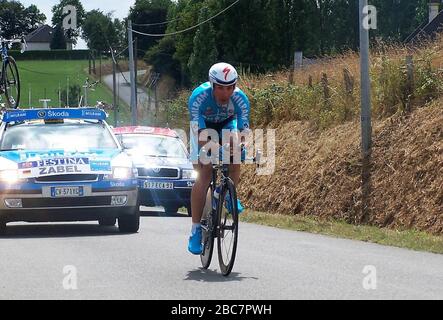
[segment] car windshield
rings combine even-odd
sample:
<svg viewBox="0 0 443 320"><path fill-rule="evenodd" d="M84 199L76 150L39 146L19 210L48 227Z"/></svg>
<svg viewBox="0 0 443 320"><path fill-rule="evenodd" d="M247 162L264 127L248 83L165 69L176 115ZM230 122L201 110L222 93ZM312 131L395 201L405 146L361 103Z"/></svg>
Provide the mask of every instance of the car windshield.
<svg viewBox="0 0 443 320"><path fill-rule="evenodd" d="M92 123L79 121L74 123L69 123L45 124L42 122L20 124L6 127L1 143L1 150L20 150L24 149L35 150L59 149L70 150L107 149L117 149L118 146L112 136L111 132L101 123Z"/></svg>
<svg viewBox="0 0 443 320"><path fill-rule="evenodd" d="M185 158L187 158L184 148L179 139L171 137L151 135L146 135L126 134L119 137L123 144L124 148L136 150L143 153L143 155L157 157Z"/></svg>

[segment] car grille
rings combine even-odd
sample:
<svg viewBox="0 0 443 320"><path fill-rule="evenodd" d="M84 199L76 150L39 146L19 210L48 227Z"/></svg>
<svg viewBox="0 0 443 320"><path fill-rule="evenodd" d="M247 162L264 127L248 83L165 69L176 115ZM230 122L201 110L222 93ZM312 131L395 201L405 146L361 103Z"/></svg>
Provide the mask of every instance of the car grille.
<svg viewBox="0 0 443 320"><path fill-rule="evenodd" d="M39 183L52 182L68 182L93 181L97 181L98 179L98 175L94 174L73 174L71 175L58 175L41 177L35 178L35 182Z"/></svg>
<svg viewBox="0 0 443 320"><path fill-rule="evenodd" d="M28 198L22 199L23 208L33 208L56 207L76 207L99 206L109 206L111 203L111 196L100 196L98 197L93 197L71 198Z"/></svg>
<svg viewBox="0 0 443 320"><path fill-rule="evenodd" d="M138 176L140 177L157 178L161 178L178 179L179 177L179 170L176 168L159 168L156 170L153 168L138 168ZM156 171L159 170L158 172Z"/></svg>

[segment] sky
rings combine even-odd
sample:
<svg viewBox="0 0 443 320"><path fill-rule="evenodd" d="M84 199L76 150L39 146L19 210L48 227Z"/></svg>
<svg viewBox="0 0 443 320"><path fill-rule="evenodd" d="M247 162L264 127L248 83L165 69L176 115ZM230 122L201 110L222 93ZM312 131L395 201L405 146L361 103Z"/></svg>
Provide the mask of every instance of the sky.
<svg viewBox="0 0 443 320"><path fill-rule="evenodd" d="M81 2L86 12L95 9L99 9L105 13L112 12L114 18L124 19L128 15L130 7L135 3L135 0L82 0ZM51 25L52 15L51 9L55 5L61 2L58 0L18 0L26 7L32 4L35 4L41 12L45 14L47 19L45 23ZM83 39L79 38L77 45L74 49L87 49L86 43Z"/></svg>

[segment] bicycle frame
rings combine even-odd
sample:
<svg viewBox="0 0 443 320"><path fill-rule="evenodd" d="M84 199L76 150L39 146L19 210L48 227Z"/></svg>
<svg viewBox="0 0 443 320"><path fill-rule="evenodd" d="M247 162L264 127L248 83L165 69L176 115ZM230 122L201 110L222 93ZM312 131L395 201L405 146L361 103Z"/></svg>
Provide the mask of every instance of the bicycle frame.
<svg viewBox="0 0 443 320"><path fill-rule="evenodd" d="M0 41L1 55L1 59L4 60L7 58L8 58L8 49L6 44L2 41Z"/></svg>

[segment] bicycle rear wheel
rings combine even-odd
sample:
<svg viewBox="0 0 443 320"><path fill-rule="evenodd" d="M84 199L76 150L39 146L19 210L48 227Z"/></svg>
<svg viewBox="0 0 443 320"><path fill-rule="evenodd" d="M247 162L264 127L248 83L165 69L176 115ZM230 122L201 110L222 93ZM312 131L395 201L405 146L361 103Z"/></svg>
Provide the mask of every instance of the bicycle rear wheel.
<svg viewBox="0 0 443 320"><path fill-rule="evenodd" d="M234 184L230 178L227 182L220 195L220 199L218 209L218 226L219 226L217 238L218 246L218 256L220 268L223 275L227 276L231 273L234 263L236 255L238 236L238 219L237 196Z"/></svg>
<svg viewBox="0 0 443 320"><path fill-rule="evenodd" d="M203 251L201 255L201 259L202 265L204 269L208 269L211 263L213 253L214 243L215 229L214 225L216 222L213 218L212 202L213 192L213 187L209 187L207 194L206 201L203 213L202 224L202 235Z"/></svg>
<svg viewBox="0 0 443 320"><path fill-rule="evenodd" d="M3 71L5 83L5 89L6 103L10 109L11 108L15 109L19 106L20 98L20 82L18 69L15 61L13 57L8 57L5 62Z"/></svg>

